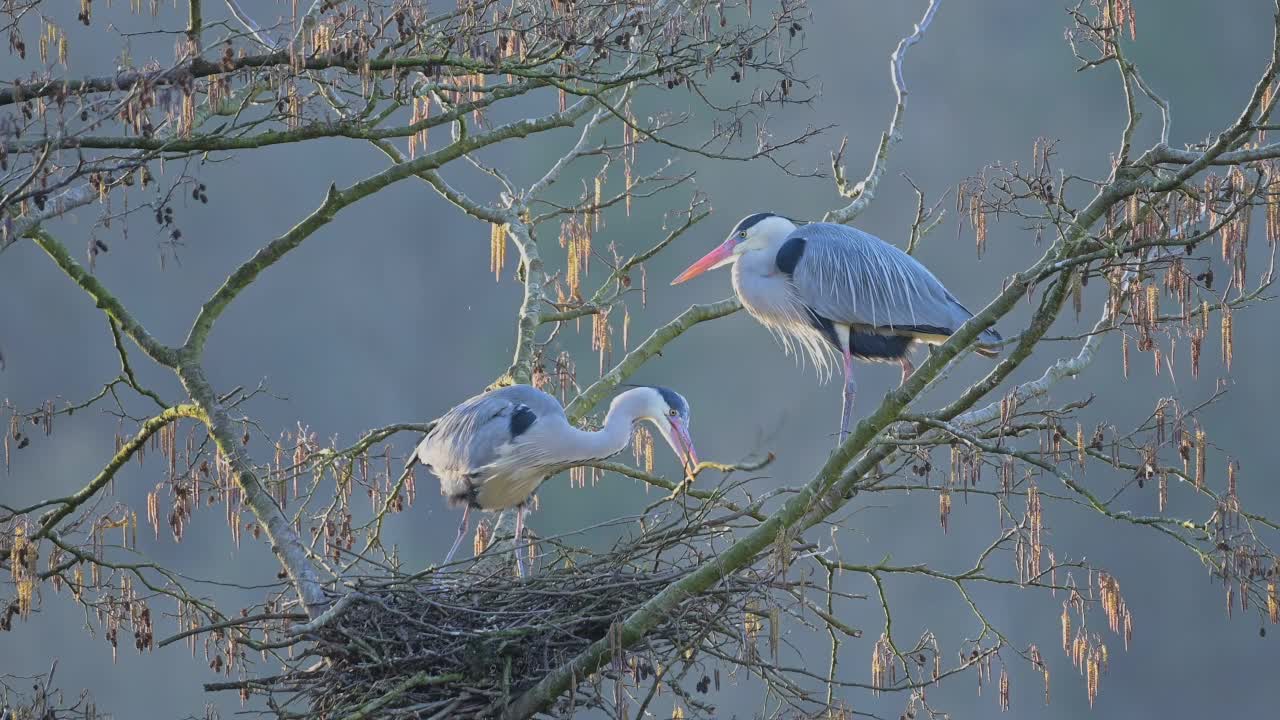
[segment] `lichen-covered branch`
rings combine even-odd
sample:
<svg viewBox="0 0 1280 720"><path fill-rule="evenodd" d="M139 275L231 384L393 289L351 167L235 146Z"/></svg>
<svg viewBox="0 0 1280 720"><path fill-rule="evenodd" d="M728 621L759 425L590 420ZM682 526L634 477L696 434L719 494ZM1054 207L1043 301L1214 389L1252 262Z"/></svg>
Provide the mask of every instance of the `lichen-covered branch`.
<svg viewBox="0 0 1280 720"><path fill-rule="evenodd" d="M30 234L35 243L51 257L57 266L94 300L96 306L104 311L120 328L131 339L152 359L167 367L175 367L178 356L177 351L156 341L105 286L74 259L66 248L50 234L40 229L34 229Z"/></svg>
<svg viewBox="0 0 1280 720"><path fill-rule="evenodd" d="M180 405L168 409L144 422L136 434L121 446L103 469L84 487L70 496L49 501L41 505L55 504L60 506L42 516L40 528L31 539L39 539L54 531L58 523L94 497L111 482L121 467L125 465L154 434L167 425L183 418L205 419L203 411L195 405Z"/></svg>
<svg viewBox="0 0 1280 720"><path fill-rule="evenodd" d="M520 252L524 292L516 323L516 340L512 361L506 373L496 384L526 384L531 383L533 368L534 337L537 331L543 303L544 266L531 228L518 218L511 218L506 225L506 231Z"/></svg>
<svg viewBox="0 0 1280 720"><path fill-rule="evenodd" d="M178 370L178 375L193 401L206 416L206 423L219 451L229 464L242 494L244 503L263 527L274 553L296 589L309 615L314 615L322 611L329 603L316 568L298 534L279 506L263 486L233 427L228 413L205 377L203 369L197 364L185 358Z"/></svg>
<svg viewBox="0 0 1280 720"><path fill-rule="evenodd" d="M735 297L712 304L694 305L665 325L657 329L643 342L630 352L608 372L579 395L566 408L566 414L572 422L579 422L606 396L654 355L662 351L666 345L697 324L729 315L741 309L741 304Z"/></svg>
<svg viewBox="0 0 1280 720"><path fill-rule="evenodd" d="M87 136L68 135L21 142L7 141L3 143L6 152L29 152L37 143L62 149L101 150L141 150L162 153L184 153L225 152L256 149L328 138L374 141L382 141L409 137L438 126L444 125L500 102L546 86L542 83L531 81L490 87L482 98L457 104L444 112L405 125L381 128L374 127L360 119L328 123L314 123L291 129L269 130L238 135L212 134L172 137Z"/></svg>
<svg viewBox="0 0 1280 720"><path fill-rule="evenodd" d="M306 218L283 235L265 246L233 272L201 309L184 344L183 352L193 357L198 357L216 320L235 297L257 278L259 274L297 247L319 228L329 223L341 209L373 194L396 182L439 167L470 152L511 138L524 137L551 129L573 125L590 107L589 101L583 100L564 111L540 118L516 121L483 133L464 137L442 149L411 161L396 165L343 189L331 186L320 206Z"/></svg>
<svg viewBox="0 0 1280 720"><path fill-rule="evenodd" d="M201 52L203 48L202 34L203 28L203 23L202 0L188 0L188 25L186 31L186 35L190 43L197 53Z"/></svg>
<svg viewBox="0 0 1280 720"><path fill-rule="evenodd" d="M830 457L814 478L765 521L692 573L664 589L622 623L611 641L626 647L639 641L649 629L673 612L686 600L708 590L719 581L754 562L759 554L771 546L779 535L807 518L809 526L830 515L847 501L847 496L837 503L814 506L841 478L846 466L870 446L872 442L947 365L985 329L1010 310L1025 292L1028 277L1034 277L1036 265L1031 272L1019 274L994 301L963 326L926 361L899 389L888 394L877 410L858 424L850 436ZM585 677L594 672L611 656L610 640L601 640L546 677L505 709L504 720L522 720L544 710L569 687L575 677Z"/></svg>
<svg viewBox="0 0 1280 720"><path fill-rule="evenodd" d="M17 88L0 89L0 107L38 98L53 96L68 96L133 90L144 85L151 88L177 84L195 79L225 75L248 69L263 69L293 66L296 59L287 49L274 52L238 57L226 62L215 62L197 57L168 69L153 71L129 70L114 75L80 79L56 79ZM367 59L363 62L346 54L336 53L308 57L301 62L301 70L324 70L338 68L352 72L434 68L448 68L464 73L482 72L495 75L508 74L530 79L550 80L554 74L544 70L534 70L539 61L533 59L525 63L486 63L462 56L449 54L406 56Z"/></svg>

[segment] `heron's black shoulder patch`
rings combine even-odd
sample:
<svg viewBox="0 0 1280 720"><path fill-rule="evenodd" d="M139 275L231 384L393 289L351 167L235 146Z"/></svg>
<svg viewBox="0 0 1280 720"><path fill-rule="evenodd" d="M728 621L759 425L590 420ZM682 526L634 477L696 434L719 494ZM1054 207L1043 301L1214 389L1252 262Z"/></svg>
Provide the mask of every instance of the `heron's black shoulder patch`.
<svg viewBox="0 0 1280 720"><path fill-rule="evenodd" d="M762 221L770 217L775 217L777 214L770 212L762 212L750 215L742 219L733 230L735 234L739 232L745 231Z"/></svg>
<svg viewBox="0 0 1280 720"><path fill-rule="evenodd" d="M680 415L688 415L688 406L683 397L671 389L663 387L655 387L654 389L661 394L664 400L671 408L676 410Z"/></svg>
<svg viewBox="0 0 1280 720"><path fill-rule="evenodd" d="M528 406L522 404L516 406L513 410L510 419L509 429L512 438L516 438L528 430L538 417Z"/></svg>
<svg viewBox="0 0 1280 720"><path fill-rule="evenodd" d="M780 271L789 275L793 275L797 266L805 251L807 241L802 237L793 237L783 243L776 254L775 263Z"/></svg>

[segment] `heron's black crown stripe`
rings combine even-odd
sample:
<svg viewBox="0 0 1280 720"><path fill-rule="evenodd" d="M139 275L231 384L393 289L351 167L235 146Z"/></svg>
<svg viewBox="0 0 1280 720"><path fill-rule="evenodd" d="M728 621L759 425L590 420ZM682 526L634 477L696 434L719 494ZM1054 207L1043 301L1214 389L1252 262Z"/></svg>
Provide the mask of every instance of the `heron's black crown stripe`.
<svg viewBox="0 0 1280 720"><path fill-rule="evenodd" d="M512 438L516 438L528 430L537 418L536 414L526 405L517 405L513 410L510 419L509 429Z"/></svg>
<svg viewBox="0 0 1280 720"><path fill-rule="evenodd" d="M683 397L674 391L664 387L655 387L654 389L659 392L668 406L675 410L682 416L688 414L688 406Z"/></svg>
<svg viewBox="0 0 1280 720"><path fill-rule="evenodd" d="M739 232L747 230L767 218L776 216L776 214L771 212L762 212L749 215L738 223L733 232L735 234Z"/></svg>
<svg viewBox="0 0 1280 720"><path fill-rule="evenodd" d="M775 256L775 263L779 270L788 275L793 275L797 266L805 251L807 241L802 237L794 237L784 242Z"/></svg>

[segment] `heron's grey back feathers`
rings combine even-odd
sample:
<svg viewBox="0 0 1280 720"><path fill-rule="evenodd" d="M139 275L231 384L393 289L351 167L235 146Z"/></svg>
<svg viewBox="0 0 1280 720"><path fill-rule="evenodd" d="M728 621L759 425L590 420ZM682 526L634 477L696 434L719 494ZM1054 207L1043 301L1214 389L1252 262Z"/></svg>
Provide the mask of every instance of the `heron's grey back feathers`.
<svg viewBox="0 0 1280 720"><path fill-rule="evenodd" d="M561 405L554 397L527 385L515 385L487 392L464 401L447 413L416 449L417 458L441 479L442 493L457 501L476 502L467 496L480 490L485 478L485 469L507 458L518 446L522 452L522 460L530 471L538 470L539 443L531 441L541 434L540 426L568 423ZM529 495L525 492L520 501Z"/></svg>
<svg viewBox="0 0 1280 720"><path fill-rule="evenodd" d="M815 223L798 227L784 243L803 242L803 253L795 265L792 282L801 300L819 315L859 330L915 336L928 340L947 337L973 316L926 267L898 248L867 233L845 225ZM989 343L1000 342L1000 336L993 330L986 330L979 341Z"/></svg>
<svg viewBox="0 0 1280 720"><path fill-rule="evenodd" d="M553 397L528 385L515 385L488 392L468 399L448 412L416 449L417 458L440 479L442 493L456 504L463 503L489 511L522 505L548 477L575 466L614 455L630 444L633 423L640 418L664 415L649 408L650 396L632 390L615 397L601 430L593 432L579 430L569 422L560 403ZM671 390L645 387L653 397L675 396L687 420L687 403Z"/></svg>

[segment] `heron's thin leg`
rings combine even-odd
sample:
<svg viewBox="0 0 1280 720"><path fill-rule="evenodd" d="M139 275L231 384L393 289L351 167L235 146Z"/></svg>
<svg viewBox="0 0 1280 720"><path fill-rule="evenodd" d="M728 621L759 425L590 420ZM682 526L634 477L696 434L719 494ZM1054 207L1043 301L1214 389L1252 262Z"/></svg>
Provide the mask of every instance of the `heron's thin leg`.
<svg viewBox="0 0 1280 720"><path fill-rule="evenodd" d="M838 439L838 445L844 441L848 434L856 390L852 368L852 355L847 349L844 353L844 376L845 380L843 392L843 399L840 432Z"/></svg>
<svg viewBox="0 0 1280 720"><path fill-rule="evenodd" d="M904 355L900 360L900 362L902 373L900 385L906 383L914 371L914 366L909 358Z"/></svg>
<svg viewBox="0 0 1280 720"><path fill-rule="evenodd" d="M513 550L515 555L517 574L518 577L524 577L525 571L523 560L523 554L524 550L520 543L523 534L525 509L524 504L517 506L513 544Z"/></svg>
<svg viewBox="0 0 1280 720"><path fill-rule="evenodd" d="M459 547L469 527L469 514L471 507L469 503L465 508L457 533L455 540L453 544L441 565L448 565Z"/></svg>

